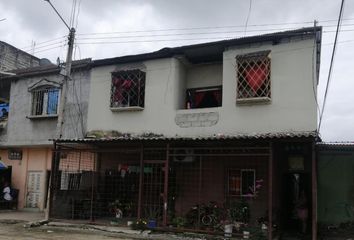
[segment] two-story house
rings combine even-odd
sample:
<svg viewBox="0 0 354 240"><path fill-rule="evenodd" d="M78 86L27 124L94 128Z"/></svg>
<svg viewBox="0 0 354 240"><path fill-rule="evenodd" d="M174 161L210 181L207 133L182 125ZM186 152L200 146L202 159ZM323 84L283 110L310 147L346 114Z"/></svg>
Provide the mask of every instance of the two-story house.
<svg viewBox="0 0 354 240"><path fill-rule="evenodd" d="M321 28L316 27L215 42L163 49L150 53L97 60L92 62L90 92L87 121L87 133L85 138L57 139L54 143L57 154L52 167L53 177L50 211L51 218L104 221L114 218L118 221L141 218L153 220L151 224L163 227L173 226L210 231L226 218L233 222L255 224L257 220L275 223L283 231L304 231L316 238L316 164L314 154L317 120L316 92L320 60ZM268 237L272 236L272 224L268 224ZM224 215L209 214L218 208Z"/></svg>
<svg viewBox="0 0 354 240"><path fill-rule="evenodd" d="M1 183L5 181L10 182L12 187L19 190L18 201L18 209L29 208L43 210L46 206L47 192L52 161L53 147L52 139L56 138L56 134L58 122L58 112L64 76L60 74L62 67L52 64L45 65L16 70L12 71L13 75L4 77L0 80L7 83L9 107L7 122L7 127L0 132L0 156L3 162L6 166L9 174L2 176ZM79 60L73 62L72 78L68 83L68 92L65 107L63 130L63 136L71 138L85 136L88 105L89 87L89 67L90 59Z"/></svg>

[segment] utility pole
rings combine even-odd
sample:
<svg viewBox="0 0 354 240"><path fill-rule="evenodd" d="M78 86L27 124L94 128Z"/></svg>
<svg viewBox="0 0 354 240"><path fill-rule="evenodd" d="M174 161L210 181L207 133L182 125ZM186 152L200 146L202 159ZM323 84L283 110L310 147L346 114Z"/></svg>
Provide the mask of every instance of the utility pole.
<svg viewBox="0 0 354 240"><path fill-rule="evenodd" d="M65 72L63 81L61 94L59 106L58 119L57 125L56 138L58 139L62 138L63 132L64 116L65 112L65 108L67 97L68 86L68 82L71 78L71 72L72 60L73 50L75 35L75 29L71 27L68 40L68 49L65 66Z"/></svg>
<svg viewBox="0 0 354 240"><path fill-rule="evenodd" d="M58 139L62 138L63 132L63 128L65 108L67 97L68 86L68 82L71 78L71 74L72 60L73 50L75 35L75 28L69 26L50 1L51 0L43 0L48 2L59 17L68 29L69 30L68 43L68 49L65 66L64 77L62 84L62 89L60 97L57 126L56 131L56 138ZM45 219L48 220L49 218L49 212L51 201L52 182L53 174L56 173L52 171L50 178L49 183L49 190L47 196L47 208L45 212ZM52 165L52 170L56 168L55 167L56 159L60 159L60 152L54 152L53 156Z"/></svg>
<svg viewBox="0 0 354 240"><path fill-rule="evenodd" d="M68 82L71 78L71 72L72 60L73 50L75 35L75 28L71 27L67 24L63 18L50 1L51 0L43 0L47 2L48 2L53 9L68 29L69 30L68 45L68 49L65 66L64 77L62 84L62 89L61 93L59 106L58 117L56 133L56 138L58 139L62 138L63 132L63 126L64 120L65 108L67 97Z"/></svg>

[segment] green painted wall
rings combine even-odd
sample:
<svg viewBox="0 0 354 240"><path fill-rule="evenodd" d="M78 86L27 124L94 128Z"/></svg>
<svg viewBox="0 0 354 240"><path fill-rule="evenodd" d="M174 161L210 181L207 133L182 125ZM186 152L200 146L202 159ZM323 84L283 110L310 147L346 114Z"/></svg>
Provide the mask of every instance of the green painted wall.
<svg viewBox="0 0 354 240"><path fill-rule="evenodd" d="M318 221L327 224L338 224L342 222L354 221L354 151L349 151L338 149L329 151L323 150L319 150L318 155Z"/></svg>

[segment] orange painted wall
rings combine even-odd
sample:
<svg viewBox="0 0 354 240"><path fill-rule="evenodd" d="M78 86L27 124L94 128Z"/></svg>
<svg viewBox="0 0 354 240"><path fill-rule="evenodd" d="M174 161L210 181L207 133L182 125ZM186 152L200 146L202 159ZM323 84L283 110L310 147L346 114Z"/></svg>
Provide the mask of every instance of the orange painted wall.
<svg viewBox="0 0 354 240"><path fill-rule="evenodd" d="M13 188L19 189L19 203L18 208L21 209L25 207L26 203L27 185L28 171L42 171L43 173L41 183L41 192L43 193L39 204L41 210L43 210L44 204L44 198L46 186L47 171L45 170L50 170L51 166L52 152L50 148L22 148L23 153L22 160L8 160L8 150L0 150L0 156L3 162L7 165L12 167L12 176L11 183Z"/></svg>

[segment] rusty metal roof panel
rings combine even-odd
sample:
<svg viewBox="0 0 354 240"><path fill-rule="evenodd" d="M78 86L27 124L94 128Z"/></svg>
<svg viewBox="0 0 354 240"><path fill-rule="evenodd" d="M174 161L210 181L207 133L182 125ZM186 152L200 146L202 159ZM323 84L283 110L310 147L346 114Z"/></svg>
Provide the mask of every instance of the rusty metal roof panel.
<svg viewBox="0 0 354 240"><path fill-rule="evenodd" d="M229 135L227 134L217 134L209 136L194 136L189 137L181 136L172 136L174 137L159 135L151 135L147 134L141 135L126 134L122 134L122 136L116 137L92 138L87 138L57 139L52 140L56 142L76 143L90 143L99 142L104 143L104 142L143 141L204 141L227 140L250 140L261 139L259 140L268 139L274 139L297 138L316 138L317 136L316 132L290 132L270 133L248 134Z"/></svg>

